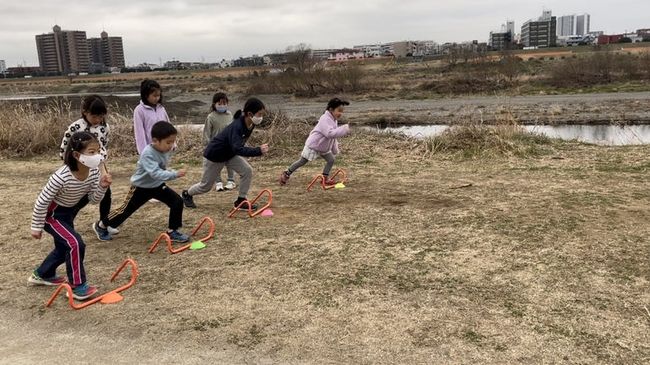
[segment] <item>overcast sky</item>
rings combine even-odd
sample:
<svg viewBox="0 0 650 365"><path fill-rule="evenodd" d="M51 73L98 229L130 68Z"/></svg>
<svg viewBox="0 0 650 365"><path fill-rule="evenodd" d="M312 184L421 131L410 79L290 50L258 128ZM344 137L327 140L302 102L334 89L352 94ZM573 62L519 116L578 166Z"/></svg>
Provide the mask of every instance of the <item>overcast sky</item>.
<svg viewBox="0 0 650 365"><path fill-rule="evenodd" d="M130 66L144 62L155 63L170 60L215 62L221 60L285 50L287 46L305 42L313 48L350 47L354 45L404 40L433 40L440 43L469 40L487 41L490 30L496 30L508 19L513 19L518 33L524 21L538 17L544 8L551 9L556 16L585 12L591 14L591 30L602 30L608 33L617 33L650 27L650 0L590 1L564 0L531 1L491 0L463 0L451 1L415 0L392 1L382 0L277 0L273 1L259 0L87 0L83 1L25 0L0 0L0 60L4 59L9 68L18 64L39 65L34 35L51 32L53 24L58 24L65 30L82 30L87 32L87 37L98 37L103 28L110 35L123 37L126 62Z"/></svg>

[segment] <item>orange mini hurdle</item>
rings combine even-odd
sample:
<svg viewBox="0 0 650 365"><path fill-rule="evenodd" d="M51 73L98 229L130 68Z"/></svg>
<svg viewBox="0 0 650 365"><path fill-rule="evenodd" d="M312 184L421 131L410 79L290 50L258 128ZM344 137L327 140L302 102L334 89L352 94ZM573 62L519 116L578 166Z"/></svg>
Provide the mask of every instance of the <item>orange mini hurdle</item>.
<svg viewBox="0 0 650 365"><path fill-rule="evenodd" d="M347 177L345 171L341 169L337 169L333 175L331 176L331 180L335 180L338 175L342 175L342 179L333 184L329 185L325 184L325 176L320 174L315 176L307 187L307 191L310 192L313 186L320 180L320 184L323 190L328 190L334 188L336 183L344 183L347 181Z"/></svg>
<svg viewBox="0 0 650 365"><path fill-rule="evenodd" d="M188 244L175 249L173 247L171 239L167 233L163 231L158 237L151 246L148 251L149 253L153 253L160 242L164 239L166 243L167 250L172 254L178 253L190 248L191 244ZM199 241L204 242L210 239L214 236L215 226L214 221L210 217L206 216L201 219L197 225L192 231L191 236L194 236L203 225L207 222L209 226L208 232L206 236L198 240Z"/></svg>
<svg viewBox="0 0 650 365"><path fill-rule="evenodd" d="M246 203L248 203L248 207L247 212L251 218L256 216L260 214L271 206L272 200L272 191L269 189L263 189L256 197L256 198L251 201L247 200L242 201L239 205L235 207L229 212L228 217L231 218L238 212L240 207ZM260 208L253 212L252 208L253 204L257 202L264 194L268 194L268 200L266 204Z"/></svg>
<svg viewBox="0 0 650 365"><path fill-rule="evenodd" d="M66 290L70 307L76 310L82 309L98 302L105 304L112 304L120 301L124 298L118 293L129 288L135 284L138 274L137 263L132 259L126 259L118 268L112 276L110 280L112 282L129 263L131 266L131 278L128 283L104 294L84 302L81 304L76 304L73 297L72 287L67 283L60 284L46 303L45 307L50 307L60 292L64 289Z"/></svg>

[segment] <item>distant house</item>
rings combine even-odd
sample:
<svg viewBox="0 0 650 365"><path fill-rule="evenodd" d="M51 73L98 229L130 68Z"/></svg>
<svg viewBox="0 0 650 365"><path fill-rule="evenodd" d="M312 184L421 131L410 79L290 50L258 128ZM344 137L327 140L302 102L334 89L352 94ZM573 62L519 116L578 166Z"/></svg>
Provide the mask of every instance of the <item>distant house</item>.
<svg viewBox="0 0 650 365"><path fill-rule="evenodd" d="M598 36L598 39L597 44L599 45L615 43L619 43L624 37L624 35L623 34L611 35L603 35L605 34Z"/></svg>
<svg viewBox="0 0 650 365"><path fill-rule="evenodd" d="M365 59L365 53L363 50L351 49L340 49L332 52L328 58L328 61L342 62L350 60L361 59Z"/></svg>
<svg viewBox="0 0 650 365"><path fill-rule="evenodd" d="M380 44L373 44L371 45L358 45L353 47L353 49L362 50L364 53L366 58L380 57L383 56L382 45Z"/></svg>
<svg viewBox="0 0 650 365"><path fill-rule="evenodd" d="M217 63L218 67L220 68L224 68L233 67L233 61L231 60L222 59L221 61Z"/></svg>
<svg viewBox="0 0 650 365"><path fill-rule="evenodd" d="M252 55L254 56L243 58L245 57L240 57L240 58L233 61L233 67L243 67L260 66L264 65L264 58L256 55Z"/></svg>
<svg viewBox="0 0 650 365"><path fill-rule="evenodd" d="M20 77L28 75L35 75L41 73L41 68L37 66L18 66L16 67L10 67L6 69L6 74L11 76Z"/></svg>
<svg viewBox="0 0 650 365"><path fill-rule="evenodd" d="M648 40L650 40L650 28L647 28L643 29L638 29L636 33L640 37L645 41Z"/></svg>
<svg viewBox="0 0 650 365"><path fill-rule="evenodd" d="M312 58L317 61L344 62L350 60L358 59L362 59L366 58L365 52L361 49L349 49L326 49L312 50Z"/></svg>

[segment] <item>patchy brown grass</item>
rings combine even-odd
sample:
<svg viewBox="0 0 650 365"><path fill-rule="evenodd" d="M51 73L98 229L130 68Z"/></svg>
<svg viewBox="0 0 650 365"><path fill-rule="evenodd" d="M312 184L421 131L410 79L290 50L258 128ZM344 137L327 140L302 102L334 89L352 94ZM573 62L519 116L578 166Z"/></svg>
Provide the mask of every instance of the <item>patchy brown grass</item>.
<svg viewBox="0 0 650 365"><path fill-rule="evenodd" d="M318 160L295 173L287 187L275 185L279 172L299 154L299 143L289 153L250 160L255 172L252 193L268 187L274 189L273 218L225 218L236 193L210 193L194 198L200 208L184 211L185 230L207 214L217 223L216 235L205 250L169 255L162 249L151 255L145 251L165 224L168 210L159 203L149 203L124 224L113 242L98 243L89 227L98 214L93 205L83 210L75 224L87 242L86 263L89 280L107 290L116 286L107 280L125 256L138 260L141 274L135 286L124 292L124 301L115 305L95 305L81 311L72 311L61 297L51 309L42 307L53 289L27 286L26 277L53 246L48 235L41 242L29 239L29 221L34 198L58 163L55 157L0 161L4 208L0 213L4 238L0 243L0 264L6 280L0 298L0 354L6 363L36 362L67 363L68 359L95 358L106 362L177 363L646 363L650 357L650 272L648 268L650 201L647 185L649 147L606 148L569 143L554 145L554 154L528 158L507 155L490 159L459 159L452 154L425 155L422 144L393 136L359 133L342 140L342 154L335 165L349 171L350 181L343 190L305 192L306 185L323 165ZM127 191L135 160L129 157L112 160L114 204L119 204ZM188 177L169 183L177 192L199 180L202 171L198 162L183 154L174 158L173 167L188 166Z"/></svg>

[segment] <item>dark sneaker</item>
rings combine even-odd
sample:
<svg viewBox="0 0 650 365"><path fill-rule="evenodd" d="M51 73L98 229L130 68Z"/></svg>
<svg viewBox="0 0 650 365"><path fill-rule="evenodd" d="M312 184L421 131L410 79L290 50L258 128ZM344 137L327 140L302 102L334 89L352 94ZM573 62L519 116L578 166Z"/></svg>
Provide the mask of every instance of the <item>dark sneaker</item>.
<svg viewBox="0 0 650 365"><path fill-rule="evenodd" d="M98 289L96 286L89 285L86 283L84 283L72 289L72 294L74 299L79 300L85 300L91 297L95 294L97 293ZM68 296L67 292L65 296Z"/></svg>
<svg viewBox="0 0 650 365"><path fill-rule="evenodd" d="M171 231L167 233L172 241L175 242L188 242L190 239L190 237L176 230Z"/></svg>
<svg viewBox="0 0 650 365"><path fill-rule="evenodd" d="M66 282L66 279L62 277L43 278L38 275L37 270L34 270L34 271L30 277L28 278L28 282L36 285L57 286L61 284Z"/></svg>
<svg viewBox="0 0 650 365"><path fill-rule="evenodd" d="M193 197L186 191L188 190L183 190L182 193L182 197L185 207L190 208L195 208L197 207L193 200Z"/></svg>
<svg viewBox="0 0 650 365"><path fill-rule="evenodd" d="M286 185L290 177L290 175L285 171L283 171L279 179L280 186L281 185Z"/></svg>
<svg viewBox="0 0 650 365"><path fill-rule="evenodd" d="M236 207L238 207L239 210L249 210L249 201L244 202L245 200L246 199L240 198L238 198L234 203L235 208ZM257 205L253 204L251 208L252 211L257 210ZM243 201L244 203L242 204L241 204ZM240 204L242 205L240 206L239 206Z"/></svg>
<svg viewBox="0 0 650 365"><path fill-rule="evenodd" d="M92 226L93 230L96 234L97 238L101 241L108 241L112 240L112 237L108 230L108 229L100 227L99 223L98 222L94 222Z"/></svg>

